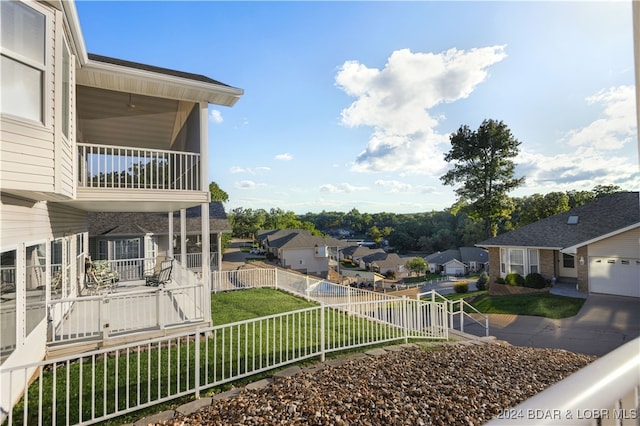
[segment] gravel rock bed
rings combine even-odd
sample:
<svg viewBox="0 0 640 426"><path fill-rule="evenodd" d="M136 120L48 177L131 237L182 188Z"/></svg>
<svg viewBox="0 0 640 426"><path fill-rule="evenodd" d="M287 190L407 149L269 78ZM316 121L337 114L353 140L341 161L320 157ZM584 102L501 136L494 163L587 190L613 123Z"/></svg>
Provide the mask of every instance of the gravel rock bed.
<svg viewBox="0 0 640 426"><path fill-rule="evenodd" d="M592 362L596 357L559 350L517 347L497 344L474 345L438 345L435 350L427 350L423 347L411 347L374 357L350 359L338 366L325 366L321 369L304 371L294 376L281 378L265 388L254 390L244 389L237 397L215 401L210 405L190 415L178 415L164 425L434 425L480 425L494 417L502 410L514 406Z"/></svg>

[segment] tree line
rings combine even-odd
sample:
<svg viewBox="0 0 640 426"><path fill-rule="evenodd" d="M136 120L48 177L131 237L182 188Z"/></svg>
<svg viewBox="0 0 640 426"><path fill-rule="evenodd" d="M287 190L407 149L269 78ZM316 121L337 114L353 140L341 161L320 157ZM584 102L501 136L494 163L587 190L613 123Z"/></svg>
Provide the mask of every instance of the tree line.
<svg viewBox="0 0 640 426"><path fill-rule="evenodd" d="M355 208L348 212L326 211L298 215L293 212L275 208L269 210L237 208L232 210L228 215L235 237L254 238L260 229L306 229L316 235L338 235L338 229L353 232L352 237L374 241L380 244L385 239L391 247L401 253L416 251L428 253L466 246L472 246L486 238L485 227L482 219L473 217L455 205L442 211L407 214L387 213L364 213ZM497 234L510 231L552 215L558 214L606 195L623 190L619 187L612 185L607 186L597 185L590 191L552 192L508 199L508 203L511 207L508 215L496 222Z"/></svg>

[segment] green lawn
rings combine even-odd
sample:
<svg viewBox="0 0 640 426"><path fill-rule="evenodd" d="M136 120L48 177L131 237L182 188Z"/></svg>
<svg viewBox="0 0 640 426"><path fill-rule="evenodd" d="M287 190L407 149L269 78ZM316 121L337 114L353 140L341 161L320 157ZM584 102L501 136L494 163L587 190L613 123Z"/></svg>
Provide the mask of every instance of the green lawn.
<svg viewBox="0 0 640 426"><path fill-rule="evenodd" d="M584 299L554 295L549 293L533 293L535 294L495 296L482 295L473 300L470 304L483 313L513 314L518 315L540 316L555 319L571 317L576 315L584 303Z"/></svg>
<svg viewBox="0 0 640 426"><path fill-rule="evenodd" d="M212 326L215 326L255 318L302 309L318 305L316 304L283 292L265 288L253 289L213 294L211 298Z"/></svg>

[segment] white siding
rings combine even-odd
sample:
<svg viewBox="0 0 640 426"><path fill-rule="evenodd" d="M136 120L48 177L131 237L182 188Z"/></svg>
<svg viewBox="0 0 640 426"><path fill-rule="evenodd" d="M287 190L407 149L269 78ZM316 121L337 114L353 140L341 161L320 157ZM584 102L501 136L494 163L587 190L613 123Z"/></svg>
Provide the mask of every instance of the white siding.
<svg viewBox="0 0 640 426"><path fill-rule="evenodd" d="M0 216L2 220L0 224L0 247L8 247L24 242L58 237L87 231L87 225L86 212L51 202L39 202L35 203L8 196L3 193L0 205Z"/></svg>
<svg viewBox="0 0 640 426"><path fill-rule="evenodd" d="M636 228L589 245L588 250L589 256L600 257L622 257L627 258L640 259L640 228Z"/></svg>
<svg viewBox="0 0 640 426"><path fill-rule="evenodd" d="M4 191L31 193L34 199L42 199L34 194L39 193L54 194L69 198L73 196L75 184L73 142L75 138L73 128L70 133L71 139L69 143L62 141L61 132L55 125L55 108L60 102L55 100L56 88L62 85L55 82L56 68L62 63L61 58L56 60L56 52L62 44L64 33L62 29L63 13L52 13L48 15L46 38L46 60L47 66L44 78L43 115L43 124L2 117L0 123L1 130L0 135L0 185ZM74 90L75 85L72 71L71 90ZM56 44L56 36L61 37ZM74 112L74 104L70 110Z"/></svg>

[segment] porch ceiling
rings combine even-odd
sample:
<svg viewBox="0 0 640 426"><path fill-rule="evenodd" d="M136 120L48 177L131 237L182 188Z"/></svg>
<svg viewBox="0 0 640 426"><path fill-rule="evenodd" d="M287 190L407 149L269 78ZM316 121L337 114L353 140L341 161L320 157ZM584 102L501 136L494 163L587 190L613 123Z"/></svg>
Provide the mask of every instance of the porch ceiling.
<svg viewBox="0 0 640 426"><path fill-rule="evenodd" d="M193 207L210 201L208 192L186 191L135 190L124 190L100 188L96 189L78 188L76 199L61 202L82 210L96 212L160 212L177 211L183 208Z"/></svg>
<svg viewBox="0 0 640 426"><path fill-rule="evenodd" d="M79 127L78 138L79 142L109 145L136 147L152 149L169 149L179 108L179 101L135 94L101 89L84 86L77 86L77 115Z"/></svg>

